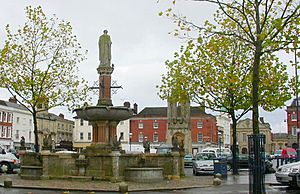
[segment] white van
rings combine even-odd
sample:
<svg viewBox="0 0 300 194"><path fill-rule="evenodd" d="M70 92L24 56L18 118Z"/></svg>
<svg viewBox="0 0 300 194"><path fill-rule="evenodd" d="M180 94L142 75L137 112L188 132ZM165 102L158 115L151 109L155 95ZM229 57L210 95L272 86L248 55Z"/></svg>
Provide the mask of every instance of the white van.
<svg viewBox="0 0 300 194"><path fill-rule="evenodd" d="M221 150L220 152L220 148L206 148L204 149L200 152L208 153L206 152L214 153L216 157L223 157L221 156L227 157L232 155L232 153L230 149L228 148L221 148Z"/></svg>

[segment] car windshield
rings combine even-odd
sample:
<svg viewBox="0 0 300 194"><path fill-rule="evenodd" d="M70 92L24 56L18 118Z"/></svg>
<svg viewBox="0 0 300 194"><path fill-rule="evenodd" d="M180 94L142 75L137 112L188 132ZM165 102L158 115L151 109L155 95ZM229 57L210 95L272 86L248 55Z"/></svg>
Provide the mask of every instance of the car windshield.
<svg viewBox="0 0 300 194"><path fill-rule="evenodd" d="M280 150L276 150L274 154L281 154L283 152Z"/></svg>
<svg viewBox="0 0 300 194"><path fill-rule="evenodd" d="M192 155L185 155L184 158L189 159L191 158L192 160Z"/></svg>
<svg viewBox="0 0 300 194"><path fill-rule="evenodd" d="M201 153L196 155L196 160L213 160L215 157L216 156L212 153Z"/></svg>

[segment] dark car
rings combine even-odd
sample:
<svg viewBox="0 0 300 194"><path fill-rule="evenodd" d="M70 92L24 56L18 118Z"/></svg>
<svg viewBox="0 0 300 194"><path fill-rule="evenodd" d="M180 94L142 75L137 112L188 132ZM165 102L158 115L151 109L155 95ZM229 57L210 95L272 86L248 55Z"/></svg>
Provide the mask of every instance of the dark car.
<svg viewBox="0 0 300 194"><path fill-rule="evenodd" d="M237 158L237 163L238 169L244 169L249 168L249 156L246 154L239 154ZM272 162L266 158L265 159L265 173L274 173L275 171L272 166L273 166ZM227 160L227 169L230 170L232 169L233 162L232 157L228 157Z"/></svg>

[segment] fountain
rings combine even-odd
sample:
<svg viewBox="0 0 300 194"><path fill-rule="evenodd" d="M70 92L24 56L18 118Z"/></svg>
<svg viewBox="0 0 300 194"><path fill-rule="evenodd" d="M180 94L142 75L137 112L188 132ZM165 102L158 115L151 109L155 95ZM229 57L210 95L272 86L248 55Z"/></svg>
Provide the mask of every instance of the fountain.
<svg viewBox="0 0 300 194"><path fill-rule="evenodd" d="M133 116L133 109L126 106L113 106L111 98L111 88L116 87L111 85L111 76L115 67L111 62L111 41L106 29L99 39L99 54L100 64L97 69L99 76L99 99L97 105L92 106L85 103L82 107L74 110L79 118L89 121L92 126L93 133L92 140L92 144L86 148L85 152L68 154L64 153L58 154L59 153L42 152L36 156L21 156L25 159L23 160L24 171L21 167L21 178L28 178L30 172L26 170L25 166L38 169L36 174L35 179L42 178L44 179L55 178L79 179L78 178L94 180L107 180L113 182L117 182L125 180L129 181L148 182L160 181L164 178L178 179L182 176L183 160L179 153L157 154L152 154L148 153L142 154L127 154L121 150L120 143L120 138L118 141L116 130L117 126L120 121L128 119Z"/></svg>

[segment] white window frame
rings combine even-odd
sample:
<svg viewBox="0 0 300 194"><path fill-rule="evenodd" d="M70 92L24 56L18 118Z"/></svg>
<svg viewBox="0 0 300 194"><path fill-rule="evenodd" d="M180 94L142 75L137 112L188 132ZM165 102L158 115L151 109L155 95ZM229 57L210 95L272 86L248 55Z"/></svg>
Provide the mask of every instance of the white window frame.
<svg viewBox="0 0 300 194"><path fill-rule="evenodd" d="M144 136L141 132L138 136L138 142L143 142L144 140Z"/></svg>
<svg viewBox="0 0 300 194"><path fill-rule="evenodd" d="M0 111L0 122L2 122L2 111Z"/></svg>
<svg viewBox="0 0 300 194"><path fill-rule="evenodd" d="M159 124L158 123L156 120L153 122L153 129L158 129Z"/></svg>
<svg viewBox="0 0 300 194"><path fill-rule="evenodd" d="M84 140L84 136L83 132L80 132L79 134L79 138L80 140Z"/></svg>
<svg viewBox="0 0 300 194"><path fill-rule="evenodd" d="M297 121L297 114L294 112L292 112L291 117L291 121Z"/></svg>
<svg viewBox="0 0 300 194"><path fill-rule="evenodd" d="M2 117L3 119L2 120L3 122L7 122L7 113L5 112L3 112Z"/></svg>
<svg viewBox="0 0 300 194"><path fill-rule="evenodd" d="M197 136L197 142L203 142L203 133L198 133ZM200 139L200 137L201 137L201 138Z"/></svg>
<svg viewBox="0 0 300 194"><path fill-rule="evenodd" d="M91 134L91 132L88 132L88 140L91 140L92 139Z"/></svg>
<svg viewBox="0 0 300 194"><path fill-rule="evenodd" d="M203 127L203 122L201 121L197 121L197 127L198 129L202 129Z"/></svg>
<svg viewBox="0 0 300 194"><path fill-rule="evenodd" d="M138 129L143 129L144 127L144 123L142 122L138 122Z"/></svg>
<svg viewBox="0 0 300 194"><path fill-rule="evenodd" d="M153 142L158 142L158 135L159 134L155 133L153 135Z"/></svg>

